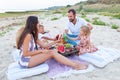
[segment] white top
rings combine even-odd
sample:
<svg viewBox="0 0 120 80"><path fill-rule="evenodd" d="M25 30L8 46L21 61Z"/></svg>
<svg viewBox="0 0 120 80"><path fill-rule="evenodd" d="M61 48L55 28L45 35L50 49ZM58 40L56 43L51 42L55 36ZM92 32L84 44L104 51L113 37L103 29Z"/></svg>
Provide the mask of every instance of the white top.
<svg viewBox="0 0 120 80"><path fill-rule="evenodd" d="M75 25L71 22L69 20L66 27L64 28L69 30L69 34L77 35L80 34L80 27L86 25L87 25L87 23L84 19L80 18L76 18L76 20L77 20Z"/></svg>
<svg viewBox="0 0 120 80"><path fill-rule="evenodd" d="M43 34L39 33L38 34L38 39L42 39L42 37L51 37L51 35L47 32Z"/></svg>
<svg viewBox="0 0 120 80"><path fill-rule="evenodd" d="M38 34L38 38L40 41L43 37L47 37L51 38L51 35L47 32L43 34L39 33ZM38 48L41 46L37 45Z"/></svg>

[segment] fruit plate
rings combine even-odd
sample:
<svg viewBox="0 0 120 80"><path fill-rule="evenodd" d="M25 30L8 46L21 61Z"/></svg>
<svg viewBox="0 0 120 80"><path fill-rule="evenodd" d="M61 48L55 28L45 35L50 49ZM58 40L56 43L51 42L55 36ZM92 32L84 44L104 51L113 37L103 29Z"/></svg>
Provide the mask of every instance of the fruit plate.
<svg viewBox="0 0 120 80"><path fill-rule="evenodd" d="M66 56L77 55L79 51L77 50L75 50L77 49L73 47L71 50L67 49L64 50L66 51L62 53L58 51L58 53L59 53L64 56Z"/></svg>

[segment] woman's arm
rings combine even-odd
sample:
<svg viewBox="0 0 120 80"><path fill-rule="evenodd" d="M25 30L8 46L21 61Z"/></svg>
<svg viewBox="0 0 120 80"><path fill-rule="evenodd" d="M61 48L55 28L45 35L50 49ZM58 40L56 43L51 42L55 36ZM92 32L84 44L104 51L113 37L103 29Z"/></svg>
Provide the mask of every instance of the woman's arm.
<svg viewBox="0 0 120 80"><path fill-rule="evenodd" d="M23 56L31 56L41 53L45 52L42 50L30 51L27 49L29 48L29 44L32 38L31 34L30 34L26 35L26 36L23 42Z"/></svg>

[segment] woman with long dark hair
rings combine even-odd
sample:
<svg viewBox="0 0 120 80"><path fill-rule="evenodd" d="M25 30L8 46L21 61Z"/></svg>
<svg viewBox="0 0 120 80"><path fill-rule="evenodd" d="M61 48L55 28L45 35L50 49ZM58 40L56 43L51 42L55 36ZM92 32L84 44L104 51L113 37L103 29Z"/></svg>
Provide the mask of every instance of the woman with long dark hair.
<svg viewBox="0 0 120 80"><path fill-rule="evenodd" d="M60 40L56 41L55 41L49 44L45 44L41 42L38 38L38 34L39 22L37 17L35 16L29 16L27 19L25 27L22 34L21 35L17 44L18 47L16 48L20 49L20 55L21 57L19 61L19 64L21 67L28 68L34 67L48 60L49 59L53 58L57 61L62 64L64 64L73 68L77 70L82 69L88 68L87 67L87 66L81 63L80 63L70 60L67 58L57 53L57 50L47 50L43 49L45 50L41 49L43 50L39 49L37 51L36 46L37 44L44 48L52 45L58 42Z"/></svg>

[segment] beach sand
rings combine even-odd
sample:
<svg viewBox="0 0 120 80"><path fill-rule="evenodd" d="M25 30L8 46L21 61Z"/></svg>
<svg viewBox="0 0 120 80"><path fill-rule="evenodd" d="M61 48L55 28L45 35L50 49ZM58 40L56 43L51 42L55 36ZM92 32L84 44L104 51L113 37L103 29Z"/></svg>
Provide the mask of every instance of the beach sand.
<svg viewBox="0 0 120 80"><path fill-rule="evenodd" d="M15 44L15 40L16 32L22 25L16 25L12 26L13 29L11 30L3 36L0 36L0 80L8 80L6 74L7 69L9 65L9 64L13 62L13 57L12 59L11 53L14 48L13 47ZM120 80L120 59L109 64L105 67L100 69L98 68L95 70L91 72L82 74L72 75L71 74L70 79L65 78L65 77L55 79L58 80ZM120 32L117 32L117 30L109 28L111 27L109 26L103 26L93 25L93 29L91 35L91 40L94 45L99 46L110 48L115 48L119 50L120 50ZM40 22L44 25L46 30L50 31L51 35L54 36L59 33L62 33L66 24L67 20L67 17L62 17L57 20L53 20L49 19L51 18L49 15L49 17L42 19L39 18ZM21 80L51 80L45 73L44 74L36 75L38 76L33 76L28 78L20 79ZM113 23L120 25L120 20L118 19L111 19L108 17L101 16L99 17L104 17L105 21L107 21L106 23L112 22ZM5 26L7 23L8 25L12 23L12 21L8 23L8 21L3 19L2 19L0 23L3 26ZM94 14L92 15L88 15L87 17L91 19L95 16ZM18 18L25 21L26 17L21 17L23 18ZM16 19L16 20L19 24L19 20ZM58 15L56 16L60 16L62 15ZM40 16L39 14L38 16ZM98 14L97 16L99 16Z"/></svg>

